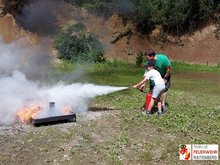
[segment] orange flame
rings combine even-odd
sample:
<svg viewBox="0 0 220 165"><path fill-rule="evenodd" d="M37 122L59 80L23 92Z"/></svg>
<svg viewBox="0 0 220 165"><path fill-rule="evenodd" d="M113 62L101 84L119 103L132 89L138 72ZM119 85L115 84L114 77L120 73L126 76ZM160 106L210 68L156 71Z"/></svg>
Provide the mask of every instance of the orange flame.
<svg viewBox="0 0 220 165"><path fill-rule="evenodd" d="M18 118L19 122L27 123L30 122L31 119L35 118L35 117L42 109L42 107L38 106L33 106L31 107L26 107L18 110L17 114L16 114ZM66 115L70 114L72 111L72 109L70 105L66 105L63 109L63 114Z"/></svg>
<svg viewBox="0 0 220 165"><path fill-rule="evenodd" d="M28 122L37 115L38 112L42 110L43 109L39 106L35 106L31 107L28 107L21 109L17 112L17 116L20 122Z"/></svg>

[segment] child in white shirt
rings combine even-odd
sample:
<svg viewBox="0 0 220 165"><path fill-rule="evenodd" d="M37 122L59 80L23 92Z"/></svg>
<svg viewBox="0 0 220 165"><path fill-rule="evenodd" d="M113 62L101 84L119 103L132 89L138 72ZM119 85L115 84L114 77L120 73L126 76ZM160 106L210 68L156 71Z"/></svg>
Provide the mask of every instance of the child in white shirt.
<svg viewBox="0 0 220 165"><path fill-rule="evenodd" d="M163 79L158 71L154 69L155 63L154 61L148 61L147 67L148 71L145 75L143 80L137 84L132 87L134 88L138 88L140 89L146 82L146 81L150 80L151 81L151 85L153 85L152 94L152 96L149 107L148 108L145 112L149 117L151 114L152 107L153 107L155 102L157 102L158 106L158 115L161 115L162 113L161 102L160 97L163 92L165 89L165 83Z"/></svg>

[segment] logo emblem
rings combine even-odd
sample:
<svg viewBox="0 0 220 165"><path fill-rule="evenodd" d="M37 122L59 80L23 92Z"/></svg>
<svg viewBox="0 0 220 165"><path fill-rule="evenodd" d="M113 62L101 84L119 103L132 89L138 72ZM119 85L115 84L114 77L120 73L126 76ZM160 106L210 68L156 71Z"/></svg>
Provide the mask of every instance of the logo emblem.
<svg viewBox="0 0 220 165"><path fill-rule="evenodd" d="M183 144L179 146L180 160L191 160L191 145L187 145Z"/></svg>

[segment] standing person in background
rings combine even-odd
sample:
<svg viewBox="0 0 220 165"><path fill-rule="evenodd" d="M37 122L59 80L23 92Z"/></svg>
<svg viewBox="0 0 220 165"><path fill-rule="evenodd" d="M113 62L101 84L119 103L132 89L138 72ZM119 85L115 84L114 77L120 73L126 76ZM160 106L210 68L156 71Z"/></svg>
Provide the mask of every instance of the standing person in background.
<svg viewBox="0 0 220 165"><path fill-rule="evenodd" d="M160 73L162 78L163 78L166 87L164 92L161 97L163 113L165 113L167 110L167 108L165 104L168 93L167 93L170 86L171 72L172 68L171 67L171 63L167 56L163 54L154 54L156 53L152 50L149 50L145 53L147 61L154 61L155 63L154 69L155 69Z"/></svg>

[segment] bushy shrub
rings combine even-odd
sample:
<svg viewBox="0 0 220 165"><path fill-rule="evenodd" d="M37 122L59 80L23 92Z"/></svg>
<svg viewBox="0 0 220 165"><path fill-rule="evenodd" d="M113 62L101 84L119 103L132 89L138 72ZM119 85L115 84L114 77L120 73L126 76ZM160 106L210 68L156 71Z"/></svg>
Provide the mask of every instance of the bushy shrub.
<svg viewBox="0 0 220 165"><path fill-rule="evenodd" d="M94 35L87 34L84 32L85 28L82 24L77 24L69 27L55 37L55 43L56 47L58 50L60 59L67 60L75 62L101 62L105 61L104 54L104 49L102 45Z"/></svg>
<svg viewBox="0 0 220 165"><path fill-rule="evenodd" d="M136 66L140 67L143 63L144 61L144 53L143 52L139 52L136 57Z"/></svg>

